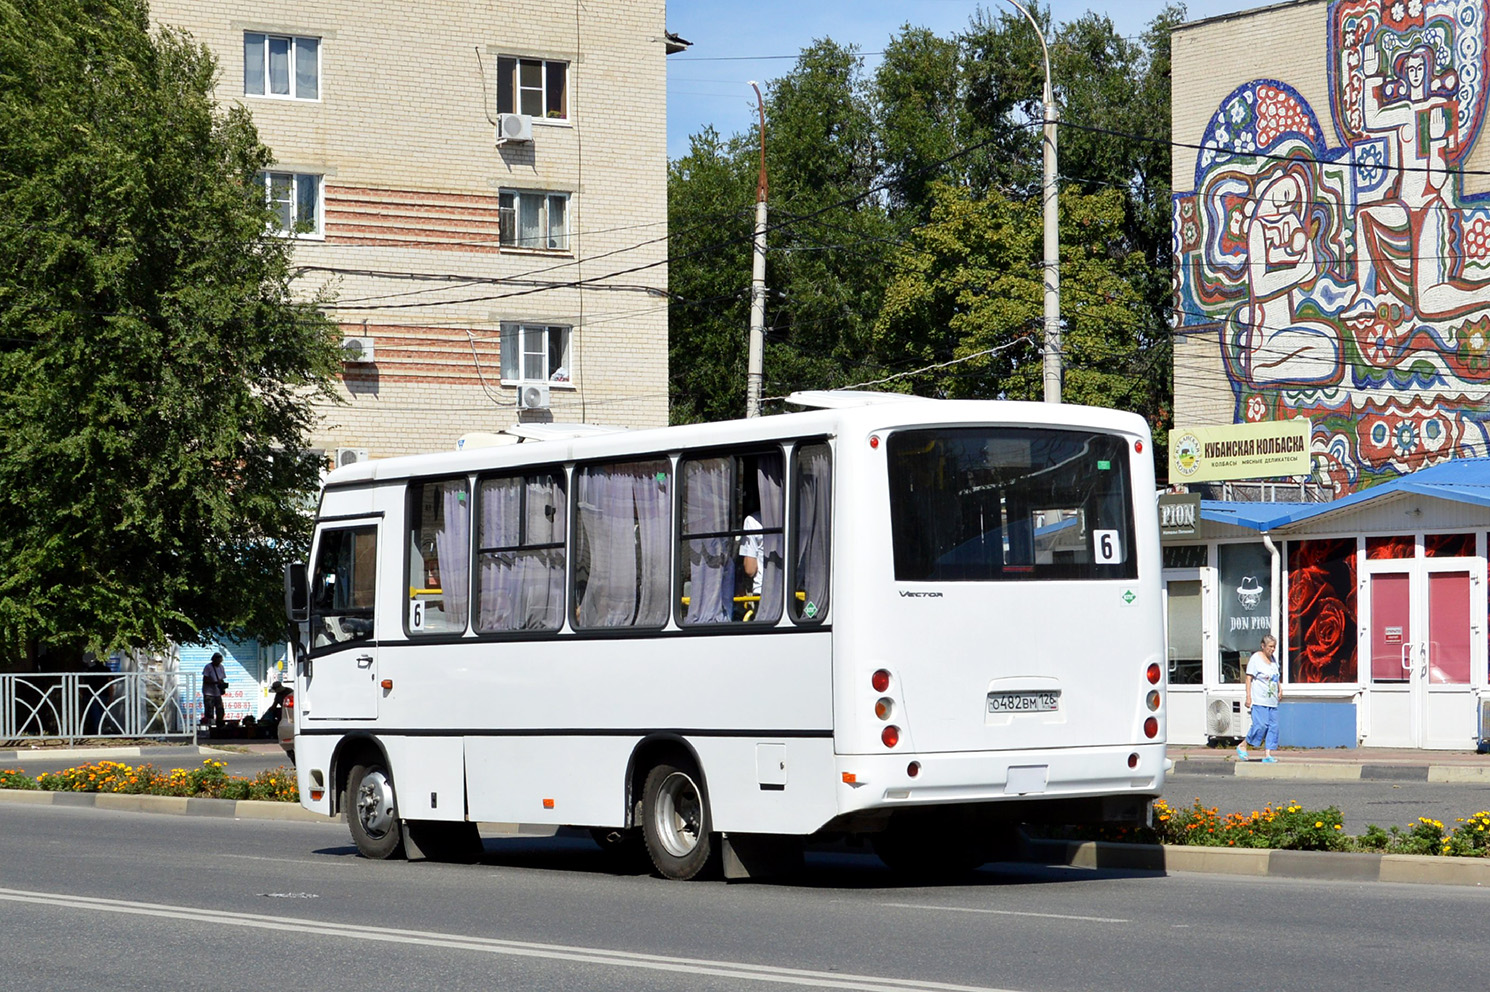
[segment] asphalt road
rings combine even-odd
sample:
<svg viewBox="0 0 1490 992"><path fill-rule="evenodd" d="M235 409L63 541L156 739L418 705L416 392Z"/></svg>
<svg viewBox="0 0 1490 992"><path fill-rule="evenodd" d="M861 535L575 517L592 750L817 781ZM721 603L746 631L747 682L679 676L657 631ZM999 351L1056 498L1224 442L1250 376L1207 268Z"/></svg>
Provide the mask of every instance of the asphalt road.
<svg viewBox="0 0 1490 992"><path fill-rule="evenodd" d="M0 814L0 983L11 992L95 992L100 988L170 990L316 989L565 990L923 989L967 988L1017 990L1205 989L1210 992L1264 988L1382 990L1483 987L1483 930L1490 893L1465 888L1176 874L1172 876L1007 864L992 865L961 886L902 887L869 856L811 855L805 874L784 884L677 883L613 871L597 848L580 839L487 840L485 856L475 865L367 861L355 855L340 824L241 821L6 804Z"/></svg>

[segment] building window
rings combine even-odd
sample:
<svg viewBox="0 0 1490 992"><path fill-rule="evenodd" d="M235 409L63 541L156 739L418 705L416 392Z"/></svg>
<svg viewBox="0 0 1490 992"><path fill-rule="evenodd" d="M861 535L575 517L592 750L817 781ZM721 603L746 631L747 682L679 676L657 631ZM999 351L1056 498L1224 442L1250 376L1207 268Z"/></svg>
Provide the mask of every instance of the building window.
<svg viewBox="0 0 1490 992"><path fill-rule="evenodd" d="M244 34L244 94L306 100L319 100L320 42L318 38L274 35L250 32Z"/></svg>
<svg viewBox="0 0 1490 992"><path fill-rule="evenodd" d="M540 119L567 119L567 63L560 61L501 56L498 59L498 112L523 114Z"/></svg>
<svg viewBox="0 0 1490 992"><path fill-rule="evenodd" d="M499 194L499 219L500 241L501 246L543 250L567 251L567 194L530 191L504 191Z"/></svg>
<svg viewBox="0 0 1490 992"><path fill-rule="evenodd" d="M541 382L566 384L570 382L569 363L570 327L557 325L503 324L500 345L502 379L506 382Z"/></svg>
<svg viewBox="0 0 1490 992"><path fill-rule="evenodd" d="M293 236L322 236L321 177L313 174L267 172L261 174L265 185L266 201L272 212L271 228L278 233Z"/></svg>

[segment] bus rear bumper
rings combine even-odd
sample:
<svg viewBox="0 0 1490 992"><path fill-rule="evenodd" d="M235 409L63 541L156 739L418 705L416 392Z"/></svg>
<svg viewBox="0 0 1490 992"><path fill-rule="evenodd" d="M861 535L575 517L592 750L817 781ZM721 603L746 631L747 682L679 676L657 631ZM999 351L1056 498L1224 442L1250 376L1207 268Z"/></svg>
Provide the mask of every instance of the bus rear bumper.
<svg viewBox="0 0 1490 992"><path fill-rule="evenodd" d="M1162 792L1167 763L1163 743L1007 752L996 751L915 753L892 755L838 755L840 813L948 804L1011 804L1010 817L1028 821L1045 817L1032 815L1045 808L1057 819L1069 818L1081 810L1092 811L1084 818L1129 820L1147 815L1147 803Z"/></svg>

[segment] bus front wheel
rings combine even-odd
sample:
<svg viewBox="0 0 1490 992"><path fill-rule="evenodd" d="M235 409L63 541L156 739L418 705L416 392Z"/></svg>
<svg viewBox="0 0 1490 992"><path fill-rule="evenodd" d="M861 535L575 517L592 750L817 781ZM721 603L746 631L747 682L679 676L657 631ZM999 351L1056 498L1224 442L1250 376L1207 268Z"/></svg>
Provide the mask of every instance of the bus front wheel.
<svg viewBox="0 0 1490 992"><path fill-rule="evenodd" d="M392 858L401 853L403 846L392 780L386 768L377 763L354 766L348 778L345 814L351 835L358 850L365 858L381 860Z"/></svg>
<svg viewBox="0 0 1490 992"><path fill-rule="evenodd" d="M688 880L698 876L711 864L716 846L711 831L712 826L704 793L698 784L699 776L693 768L662 763L652 768L646 777L643 792L643 831L646 849L657 871L667 879Z"/></svg>

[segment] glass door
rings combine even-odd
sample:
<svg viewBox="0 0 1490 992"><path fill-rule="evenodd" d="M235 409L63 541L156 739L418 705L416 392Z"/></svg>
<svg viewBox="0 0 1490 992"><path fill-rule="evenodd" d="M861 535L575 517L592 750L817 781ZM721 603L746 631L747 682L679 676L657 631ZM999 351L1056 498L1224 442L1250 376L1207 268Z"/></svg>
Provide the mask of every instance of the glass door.
<svg viewBox="0 0 1490 992"><path fill-rule="evenodd" d="M1485 616L1485 594L1476 559L1422 559L1367 563L1365 578L1368 610L1363 634L1370 651L1371 744L1378 746L1448 748L1472 745L1475 734L1474 672L1483 667L1484 635L1480 618Z"/></svg>
<svg viewBox="0 0 1490 992"><path fill-rule="evenodd" d="M1472 679L1478 649L1483 647L1482 627L1476 618L1485 616L1484 594L1473 562L1462 559L1430 559L1422 562L1420 583L1424 633L1419 642L1420 657L1416 667L1414 687L1420 746L1444 748L1472 746L1476 733Z"/></svg>
<svg viewBox="0 0 1490 992"><path fill-rule="evenodd" d="M1370 647L1370 709L1371 743L1381 746L1419 747L1414 738L1414 701L1411 689L1415 656L1415 634L1413 611L1413 562L1374 563L1367 562L1367 628L1363 639Z"/></svg>

